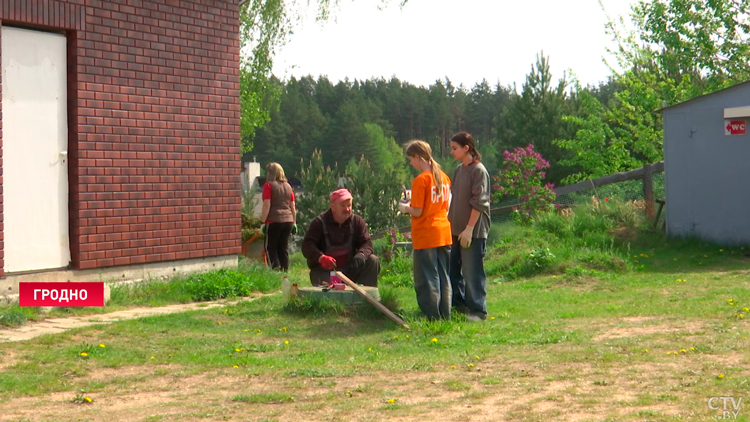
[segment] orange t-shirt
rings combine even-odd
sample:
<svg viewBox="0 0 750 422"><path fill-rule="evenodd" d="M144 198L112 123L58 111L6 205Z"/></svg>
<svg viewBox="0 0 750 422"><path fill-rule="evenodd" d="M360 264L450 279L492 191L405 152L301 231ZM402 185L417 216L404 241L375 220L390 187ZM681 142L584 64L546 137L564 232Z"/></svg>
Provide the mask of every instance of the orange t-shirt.
<svg viewBox="0 0 750 422"><path fill-rule="evenodd" d="M411 218L413 249L425 249L441 247L452 244L451 229L447 214L449 204L450 186L450 181L447 175L442 172L443 180L442 186L436 187L431 170L425 170L413 180L411 191L411 207L422 208L422 216Z"/></svg>

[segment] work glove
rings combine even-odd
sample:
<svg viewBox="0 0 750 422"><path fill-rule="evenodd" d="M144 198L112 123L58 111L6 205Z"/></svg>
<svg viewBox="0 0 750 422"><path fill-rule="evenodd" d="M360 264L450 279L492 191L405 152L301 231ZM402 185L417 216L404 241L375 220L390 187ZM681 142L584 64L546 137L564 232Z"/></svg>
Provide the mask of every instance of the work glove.
<svg viewBox="0 0 750 422"><path fill-rule="evenodd" d="M408 214L407 209L407 207L410 205L407 203L399 203L398 206L398 211L405 214Z"/></svg>
<svg viewBox="0 0 750 422"><path fill-rule="evenodd" d="M292 226L291 233L292 235L296 235L298 232L298 228L297 224L295 224Z"/></svg>
<svg viewBox="0 0 750 422"><path fill-rule="evenodd" d="M261 227L261 232L263 236L266 236L267 234L267 224L263 224Z"/></svg>
<svg viewBox="0 0 750 422"><path fill-rule="evenodd" d="M336 261L333 257L326 255L322 255L318 260L320 264L324 269L329 270L333 270L336 266Z"/></svg>
<svg viewBox="0 0 750 422"><path fill-rule="evenodd" d="M461 246L465 248L469 248L471 244L472 240L472 236L474 228L473 226L467 226L464 231L461 232L458 237L459 242Z"/></svg>
<svg viewBox="0 0 750 422"><path fill-rule="evenodd" d="M351 268L356 271L359 271L364 267L366 259L363 253L358 253L354 255L354 256L351 263Z"/></svg>

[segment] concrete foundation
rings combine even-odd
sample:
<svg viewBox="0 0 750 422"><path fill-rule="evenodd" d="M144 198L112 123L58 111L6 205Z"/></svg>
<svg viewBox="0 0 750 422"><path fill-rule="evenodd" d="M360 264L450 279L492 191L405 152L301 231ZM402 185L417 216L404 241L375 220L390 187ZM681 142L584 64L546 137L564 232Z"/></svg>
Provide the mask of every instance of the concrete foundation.
<svg viewBox="0 0 750 422"><path fill-rule="evenodd" d="M340 302L346 305L358 305L368 303L366 299L350 288L343 290L335 290L323 291L322 287L308 286L298 288L298 297L302 299L306 298L317 299L326 299ZM366 292L370 296L379 301L380 299L378 287L361 286Z"/></svg>
<svg viewBox="0 0 750 422"><path fill-rule="evenodd" d="M82 270L59 270L35 272L20 274L8 274L0 279L0 302L16 302L17 298L19 282L103 282L107 283L128 282L160 278L168 278L178 275L182 275L190 273L203 272L225 268L236 268L238 264L238 255L226 255L222 256L163 262Z"/></svg>

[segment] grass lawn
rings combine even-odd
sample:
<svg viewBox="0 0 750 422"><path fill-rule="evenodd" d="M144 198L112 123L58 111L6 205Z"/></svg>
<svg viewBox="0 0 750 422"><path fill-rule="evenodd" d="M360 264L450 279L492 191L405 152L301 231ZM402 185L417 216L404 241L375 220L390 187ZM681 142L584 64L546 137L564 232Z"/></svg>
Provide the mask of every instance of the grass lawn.
<svg viewBox="0 0 750 422"><path fill-rule="evenodd" d="M489 320L472 324L457 314L452 321L429 323L420 317L413 290L407 286L409 262L398 258L383 267L383 284L412 328L409 332L369 310L352 311L333 306L287 306L278 293L224 307L88 327L25 342L0 344L0 420L5 421L276 421L409 421L430 419L456 421L663 421L750 420L750 326L750 279L744 249L719 247L692 241L665 241L659 236L646 234L626 242L597 242L592 236L568 239L547 229L504 227L487 257ZM298 254L291 276L300 283L306 276ZM261 272L267 287L277 285L277 274Z"/></svg>

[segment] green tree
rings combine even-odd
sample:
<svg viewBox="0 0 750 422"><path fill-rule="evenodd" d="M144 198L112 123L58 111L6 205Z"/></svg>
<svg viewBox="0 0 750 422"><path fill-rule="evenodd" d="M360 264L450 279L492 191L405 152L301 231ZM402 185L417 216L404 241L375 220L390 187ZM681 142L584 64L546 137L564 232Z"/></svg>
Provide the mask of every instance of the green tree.
<svg viewBox="0 0 750 422"><path fill-rule="evenodd" d="M303 159L301 160L300 181L301 179L303 191L296 196L297 215L297 221L302 233L305 233L311 221L319 214L329 208L329 194L338 188L339 174L335 169L330 166L324 166L322 154L321 150L315 150L312 155L309 162L306 166Z"/></svg>
<svg viewBox="0 0 750 422"><path fill-rule="evenodd" d="M590 92L580 88L576 81L581 107L581 116L566 115L563 119L575 128L575 135L570 139L555 140L556 144L562 148L572 152L567 158L559 160L557 164L573 169L573 173L566 176L562 179L562 183L567 184L573 183L591 178L596 178L631 169L638 165L628 149L629 145L624 142L625 136L615 136L616 125L611 125L607 120L607 111L598 99Z"/></svg>
<svg viewBox="0 0 750 422"><path fill-rule="evenodd" d="M369 159L374 169L380 169L391 170L402 166L403 162L403 151L396 143L393 137L386 137L383 130L378 124L372 123L366 123L364 126L367 133L369 142L373 151Z"/></svg>
<svg viewBox="0 0 750 422"><path fill-rule="evenodd" d="M365 158L361 157L358 162L352 159L346 167L344 177L334 167L322 165L324 161L321 151L315 150L308 165L302 163L300 175L304 190L299 194L297 199L298 223L305 232L310 223L315 216L329 208L329 196L332 191L338 189L340 177L353 196L354 212L363 217L372 233L382 232L389 228L394 227L398 218L397 205L402 193L403 185L405 181L403 167L384 170L373 169Z"/></svg>
<svg viewBox="0 0 750 422"><path fill-rule="evenodd" d="M512 146L517 147L533 144L540 154L555 162L563 158L563 150L553 143L555 139L566 138L567 131L566 124L563 120L563 116L573 113L573 102L568 95L569 80L567 74L559 79L557 84L553 84L548 58L542 53L537 55L536 63L532 67L531 71L526 77L520 96L516 97L508 112L508 121L510 125L512 134ZM550 181L557 182L564 176L563 169L553 166L547 176Z"/></svg>
<svg viewBox="0 0 750 422"><path fill-rule="evenodd" d="M558 144L573 151L573 157L567 164L579 165L581 170L574 178L596 177L597 171L590 163L600 161L603 168L625 170L662 159L663 155L662 117L658 110L731 85L750 78L750 29L747 12L750 8L750 0L640 0L633 6L631 15L636 29L625 32L612 20L607 29L619 45L613 53L621 71L613 71L613 82L619 88L605 111L587 98L590 115L582 121L574 121L580 129L573 139L563 139Z"/></svg>
<svg viewBox="0 0 750 422"><path fill-rule="evenodd" d="M294 23L300 21L299 11L294 9L296 2L286 2L282 0L239 0L240 24L240 112L241 146L242 153L250 151L253 146L251 139L256 128L266 123L270 118L270 110L278 104L276 101L281 93L271 79L274 53L282 46L293 31ZM317 0L318 12L317 21L326 21L337 8L340 0ZM401 0L399 5L404 6L409 0ZM387 4L391 0L381 0L381 4Z"/></svg>
<svg viewBox="0 0 750 422"><path fill-rule="evenodd" d="M355 212L364 218L367 223L371 233L379 233L396 226L396 221L398 217L397 205L403 193L405 178L403 168L379 169L372 168L364 155L358 162L350 161L346 168L345 185L352 192Z"/></svg>

